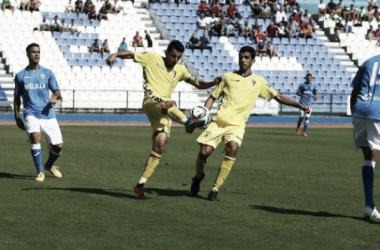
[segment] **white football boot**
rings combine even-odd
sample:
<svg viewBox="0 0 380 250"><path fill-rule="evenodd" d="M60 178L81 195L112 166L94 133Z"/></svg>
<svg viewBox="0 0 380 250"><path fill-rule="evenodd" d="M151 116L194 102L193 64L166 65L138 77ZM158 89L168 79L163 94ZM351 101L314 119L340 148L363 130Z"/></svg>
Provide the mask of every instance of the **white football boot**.
<svg viewBox="0 0 380 250"><path fill-rule="evenodd" d="M376 207L372 209L371 207L367 205L364 210L364 217L368 219L380 219L380 214L377 210Z"/></svg>

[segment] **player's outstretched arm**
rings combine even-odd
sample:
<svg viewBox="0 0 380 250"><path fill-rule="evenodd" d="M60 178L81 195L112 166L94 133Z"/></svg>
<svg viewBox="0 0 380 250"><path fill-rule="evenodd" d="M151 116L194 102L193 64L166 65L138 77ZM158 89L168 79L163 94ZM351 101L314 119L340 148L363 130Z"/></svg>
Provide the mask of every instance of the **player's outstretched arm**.
<svg viewBox="0 0 380 250"><path fill-rule="evenodd" d="M115 62L116 58L127 59L134 59L134 52L128 51L123 51L115 53L114 53L110 55L107 59L107 64L111 66Z"/></svg>
<svg viewBox="0 0 380 250"><path fill-rule="evenodd" d="M195 87L199 89L206 89L214 86L220 84L218 83L222 82L222 77L217 77L211 82L207 82L200 80L196 78L192 79L188 79L190 80L186 81Z"/></svg>
<svg viewBox="0 0 380 250"><path fill-rule="evenodd" d="M20 117L20 109L21 101L20 96L16 97L14 97L14 116L16 123L16 124L21 130L25 130L25 127L23 122L21 118Z"/></svg>
<svg viewBox="0 0 380 250"><path fill-rule="evenodd" d="M306 106L287 97L283 95L279 94L277 94L274 98L277 102L290 106L298 108L308 113L309 111L310 113L310 107L308 106Z"/></svg>

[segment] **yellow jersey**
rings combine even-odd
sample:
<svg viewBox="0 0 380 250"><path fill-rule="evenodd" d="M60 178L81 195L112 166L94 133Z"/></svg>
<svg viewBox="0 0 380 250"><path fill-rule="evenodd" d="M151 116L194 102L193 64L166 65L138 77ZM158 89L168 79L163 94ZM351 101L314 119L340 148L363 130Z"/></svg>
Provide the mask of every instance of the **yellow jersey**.
<svg viewBox="0 0 380 250"><path fill-rule="evenodd" d="M248 119L257 99L259 96L269 101L278 94L273 88L269 87L267 81L262 77L252 73L247 76L242 76L235 72L224 73L222 77L223 81L213 90L212 94L213 98L217 99L222 97L221 104L214 118L216 122L227 125L244 125Z"/></svg>
<svg viewBox="0 0 380 250"><path fill-rule="evenodd" d="M161 103L171 100L171 96L175 88L180 81L188 81L192 76L183 65L176 64L172 69L168 69L165 65L164 58L158 54L154 52L136 52L134 55L134 61L143 67L143 79L144 99L144 103L148 101L155 101Z"/></svg>

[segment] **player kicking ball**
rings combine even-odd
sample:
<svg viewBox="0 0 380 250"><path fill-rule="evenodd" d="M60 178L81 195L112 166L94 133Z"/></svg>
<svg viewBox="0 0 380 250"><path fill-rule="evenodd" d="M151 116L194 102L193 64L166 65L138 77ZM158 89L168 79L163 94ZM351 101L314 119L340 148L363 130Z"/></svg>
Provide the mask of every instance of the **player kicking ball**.
<svg viewBox="0 0 380 250"><path fill-rule="evenodd" d="M204 132L198 137L197 141L200 145L200 149L196 163L196 172L195 176L192 180L191 191L191 196L197 196L200 190L200 183L205 177L204 169L209 157L222 140L225 145L225 156L219 168L219 171L213 186L208 195L209 201L218 201L218 194L221 187L228 176L235 162L237 153L242 143L245 131L246 123L254 106L256 101L259 96L267 100L274 99L280 103L304 110L309 113L309 106L306 106L276 92L273 88L269 87L267 81L262 77L255 74L250 70L255 61L255 50L249 46L243 46L239 52L239 70L223 74L221 83L215 88L210 96L206 101L204 106L210 110L216 99L222 98L221 104L212 121Z"/></svg>
<svg viewBox="0 0 380 250"><path fill-rule="evenodd" d="M44 171L42 166L41 133L44 134L48 142L49 150L49 158L43 167L48 171L56 178L61 178L62 176L57 166L52 166L61 154L63 146L62 134L57 121L53 106L60 96L60 90L55 77L52 71L39 65L40 57L40 48L38 44L33 43L27 46L26 51L29 61L29 65L18 73L15 78L14 103L14 115L17 126L27 132L28 141L31 146L31 152L37 171L37 176L35 180L40 182L44 181L45 177ZM20 117L21 96L23 101L24 121ZM50 91L54 93L50 98Z"/></svg>

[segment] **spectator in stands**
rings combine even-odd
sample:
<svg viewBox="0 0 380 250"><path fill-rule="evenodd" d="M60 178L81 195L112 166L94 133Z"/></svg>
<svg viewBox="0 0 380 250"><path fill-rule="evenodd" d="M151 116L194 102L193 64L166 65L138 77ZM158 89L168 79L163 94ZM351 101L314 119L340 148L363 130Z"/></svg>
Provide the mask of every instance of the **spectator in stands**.
<svg viewBox="0 0 380 250"><path fill-rule="evenodd" d="M380 20L380 11L379 11L377 6L375 6L374 9L373 17L375 18L378 23Z"/></svg>
<svg viewBox="0 0 380 250"><path fill-rule="evenodd" d="M201 49L203 50L204 49L212 50L212 47L210 45L210 41L208 37L207 36L207 31L204 31L202 36L201 36L199 40Z"/></svg>
<svg viewBox="0 0 380 250"><path fill-rule="evenodd" d="M284 18L286 19L287 17L285 12L284 12L282 7L281 6L277 12L276 11L275 19L275 23L277 26L279 22L280 23L283 19Z"/></svg>
<svg viewBox="0 0 380 250"><path fill-rule="evenodd" d="M301 21L305 22L303 23L309 23L310 25L311 21L311 16L308 11L309 10L305 10L304 14L302 15L301 16Z"/></svg>
<svg viewBox="0 0 380 250"><path fill-rule="evenodd" d="M289 38L296 38L298 34L298 32L299 26L297 22L292 19L294 18L290 18L290 21L286 29L287 33Z"/></svg>
<svg viewBox="0 0 380 250"><path fill-rule="evenodd" d="M266 32L262 32L261 28L258 28L258 30L255 36L256 43L259 43L259 41L268 41Z"/></svg>
<svg viewBox="0 0 380 250"><path fill-rule="evenodd" d="M197 38L195 33L193 33L192 36L189 41L189 48L193 50L196 49L200 49L201 45L200 41L197 39L199 38Z"/></svg>
<svg viewBox="0 0 380 250"><path fill-rule="evenodd" d="M225 6L225 3L221 3L220 6L218 13L218 15L220 18L223 14L226 18L228 15L228 14L227 10Z"/></svg>
<svg viewBox="0 0 380 250"><path fill-rule="evenodd" d="M245 21L242 14L238 14L238 18L236 22L238 30L239 30L239 34L241 34L243 32L243 28L245 24Z"/></svg>
<svg viewBox="0 0 380 250"><path fill-rule="evenodd" d="M198 20L197 19L197 23L198 27L204 30L208 30L207 21L205 18L204 14L201 14Z"/></svg>
<svg viewBox="0 0 380 250"><path fill-rule="evenodd" d="M63 33L61 32L65 32L69 31L69 27L68 27L67 23L66 23L64 18L62 18L61 23L61 27L60 32Z"/></svg>
<svg viewBox="0 0 380 250"><path fill-rule="evenodd" d="M85 0L87 1L83 4L83 8L82 12L86 14L87 16L90 11L91 9L92 8L90 7L94 5L92 1L93 0Z"/></svg>
<svg viewBox="0 0 380 250"><path fill-rule="evenodd" d="M128 50L128 46L126 42L126 40L125 36L122 40L122 41L119 46L118 51L119 52L123 51L127 51Z"/></svg>
<svg viewBox="0 0 380 250"><path fill-rule="evenodd" d="M136 33L134 37L133 38L132 46L136 49L134 50L137 51L137 47L143 47L145 51L145 45L144 45L142 36L140 36L138 31L136 31Z"/></svg>
<svg viewBox="0 0 380 250"><path fill-rule="evenodd" d="M108 43L108 39L105 39L102 45L101 52L104 53L110 53L109 45ZM103 58L103 55L102 56Z"/></svg>
<svg viewBox="0 0 380 250"><path fill-rule="evenodd" d="M257 56L262 57L268 56L266 48L264 45L263 41L261 40L257 43L256 52L257 52Z"/></svg>
<svg viewBox="0 0 380 250"><path fill-rule="evenodd" d="M293 1L288 0L287 3L286 5L285 3L286 8L286 12L291 12L296 9L297 10L300 6L300 4L295 0L291 0Z"/></svg>
<svg viewBox="0 0 380 250"><path fill-rule="evenodd" d="M361 25L364 20L365 22L366 18L366 11L364 7L362 5L359 10L358 9L356 19L359 25Z"/></svg>
<svg viewBox="0 0 380 250"><path fill-rule="evenodd" d="M267 36L268 37L276 37L278 36L278 32L277 28L272 21L269 26L268 26L266 30Z"/></svg>
<svg viewBox="0 0 380 250"><path fill-rule="evenodd" d="M202 0L199 6L198 7L198 15L204 14L203 15L207 16L209 11L209 7L206 3L205 0Z"/></svg>
<svg viewBox="0 0 380 250"><path fill-rule="evenodd" d="M219 37L223 35L224 35L224 31L225 27L224 25L223 27L219 21L215 21L214 24L211 29L212 35L215 36Z"/></svg>
<svg viewBox="0 0 380 250"><path fill-rule="evenodd" d="M252 27L249 23L249 20L246 20L244 26L243 25L241 36L245 37L246 39L247 37L252 38L253 36Z"/></svg>
<svg viewBox="0 0 380 250"><path fill-rule="evenodd" d="M326 5L324 4L324 0L320 0L320 4L318 6L318 10L319 14L321 14L325 15L326 13Z"/></svg>
<svg viewBox="0 0 380 250"><path fill-rule="evenodd" d="M42 20L40 24L40 31L50 31L50 21L48 20L46 15L44 15Z"/></svg>
<svg viewBox="0 0 380 250"><path fill-rule="evenodd" d="M333 13L335 9L338 5L334 3L334 0L330 0L330 1L327 5L325 9L325 13L323 14L331 14Z"/></svg>
<svg viewBox="0 0 380 250"><path fill-rule="evenodd" d="M51 32L58 31L56 32L61 32L61 24L59 20L57 14L54 18L54 19L51 24L50 28Z"/></svg>
<svg viewBox="0 0 380 250"><path fill-rule="evenodd" d="M368 0L368 5L372 6L373 7L377 6L377 0Z"/></svg>
<svg viewBox="0 0 380 250"><path fill-rule="evenodd" d="M369 29L367 31L366 35L366 39L370 41L374 39L375 37L375 32L372 25L370 25Z"/></svg>
<svg viewBox="0 0 380 250"><path fill-rule="evenodd" d="M228 12L229 17L232 17L232 15L237 15L238 13L237 8L236 8L234 3L231 1L230 0L230 5L227 9L227 14Z"/></svg>
<svg viewBox="0 0 380 250"><path fill-rule="evenodd" d="M370 5L368 5L366 13L366 19L367 21L371 21L373 19L374 15L374 8Z"/></svg>
<svg viewBox="0 0 380 250"><path fill-rule="evenodd" d="M213 13L217 18L219 15L219 8L216 3L217 2L212 2L212 3L209 9L209 13L212 17Z"/></svg>
<svg viewBox="0 0 380 250"><path fill-rule="evenodd" d="M104 20L108 20L108 16L107 16L110 12L111 14L112 6L112 2L111 4L110 0L106 0L102 6L99 12L99 13L98 17L99 21Z"/></svg>
<svg viewBox="0 0 380 250"><path fill-rule="evenodd" d="M288 25L288 23L284 17L282 21L281 20L282 25L286 28Z"/></svg>
<svg viewBox="0 0 380 250"><path fill-rule="evenodd" d="M1 8L4 12L6 8L7 9L8 9L12 11L13 13L16 7L15 2L11 0L3 0L1 4Z"/></svg>
<svg viewBox="0 0 380 250"><path fill-rule="evenodd" d="M75 11L79 17L79 13L82 13L83 11L84 5L82 0L76 0L75 3Z"/></svg>
<svg viewBox="0 0 380 250"><path fill-rule="evenodd" d="M226 30L226 36L229 37L236 37L237 35L236 36L236 31L235 27L231 22L231 20L228 20L227 23L225 30Z"/></svg>
<svg viewBox="0 0 380 250"><path fill-rule="evenodd" d="M124 14L124 9L120 2L118 0L114 0L114 3L112 8L111 13L116 14L120 13L122 10Z"/></svg>
<svg viewBox="0 0 380 250"><path fill-rule="evenodd" d="M147 44L148 46L146 47L151 48L153 47L153 42L149 33L146 29L144 32L145 32L145 40L147 40Z"/></svg>
<svg viewBox="0 0 380 250"><path fill-rule="evenodd" d="M209 30L211 30L213 25L214 25L214 22L219 20L219 17L218 19L214 13L210 15L212 16L207 19L206 20L207 26Z"/></svg>
<svg viewBox="0 0 380 250"><path fill-rule="evenodd" d="M39 11L39 8L41 4L41 1L37 0L30 0L30 4L29 9L32 13L34 11Z"/></svg>
<svg viewBox="0 0 380 250"><path fill-rule="evenodd" d="M303 37L304 38L313 38L313 30L309 23L306 23L305 27L301 30Z"/></svg>
<svg viewBox="0 0 380 250"><path fill-rule="evenodd" d="M349 33L354 33L352 29L352 26L348 24L348 18L347 20L346 18L345 23L343 26L343 30L346 34Z"/></svg>
<svg viewBox="0 0 380 250"><path fill-rule="evenodd" d="M220 20L219 21L222 27L226 27L227 24L229 19L224 16L226 15L223 14L220 16Z"/></svg>
<svg viewBox="0 0 380 250"><path fill-rule="evenodd" d="M262 7L263 13L263 18L272 18L273 15L272 14L271 7L265 2Z"/></svg>
<svg viewBox="0 0 380 250"><path fill-rule="evenodd" d="M71 19L71 23L68 27L70 32L72 33L70 34L75 34L73 33L78 32L78 28L75 22L75 19Z"/></svg>
<svg viewBox="0 0 380 250"><path fill-rule="evenodd" d="M291 18L298 24L300 23L301 19L301 14L296 11L298 10L293 10L293 14L289 17Z"/></svg>
<svg viewBox="0 0 380 250"><path fill-rule="evenodd" d="M95 39L93 43L91 44L90 49L90 53L99 52L97 53L101 52L101 50L98 40L99 39Z"/></svg>
<svg viewBox="0 0 380 250"><path fill-rule="evenodd" d="M264 12L260 4L258 3L254 3L254 5L252 9L252 18L265 18Z"/></svg>
<svg viewBox="0 0 380 250"><path fill-rule="evenodd" d="M348 17L347 18L343 17L346 19L350 20L351 21L355 21L356 19L358 10L355 8L353 4L351 4L350 7L348 14Z"/></svg>
<svg viewBox="0 0 380 250"><path fill-rule="evenodd" d="M344 32L344 28L342 23L340 18L336 24L335 25L335 29L334 27L335 33L335 37L336 41L340 41L340 36L341 32Z"/></svg>
<svg viewBox="0 0 380 250"><path fill-rule="evenodd" d="M234 27L236 29L238 29L238 26L237 21L239 20L237 20L235 15L232 15L229 19L231 23Z"/></svg>
<svg viewBox="0 0 380 250"><path fill-rule="evenodd" d="M279 22L277 28L277 36L281 38L284 37L286 37L287 36L286 31L286 27L282 25L282 22Z"/></svg>
<svg viewBox="0 0 380 250"><path fill-rule="evenodd" d="M337 19L341 18L342 14L340 9L338 5L336 5L334 10L332 10L331 14L331 18L334 20L339 20Z"/></svg>
<svg viewBox="0 0 380 250"><path fill-rule="evenodd" d="M72 2L72 0L68 0L70 1L66 4L65 9L65 13L70 13L74 11L75 11L75 6Z"/></svg>
<svg viewBox="0 0 380 250"><path fill-rule="evenodd" d="M92 5L89 12L88 12L87 16L89 20L96 20L98 17L95 7L95 5Z"/></svg>
<svg viewBox="0 0 380 250"><path fill-rule="evenodd" d="M269 41L267 46L266 48L266 52L268 56L272 58L273 57L277 56L277 53L271 41Z"/></svg>

